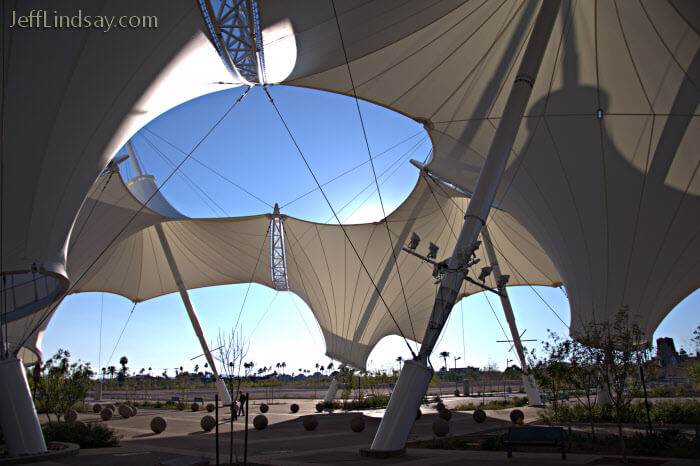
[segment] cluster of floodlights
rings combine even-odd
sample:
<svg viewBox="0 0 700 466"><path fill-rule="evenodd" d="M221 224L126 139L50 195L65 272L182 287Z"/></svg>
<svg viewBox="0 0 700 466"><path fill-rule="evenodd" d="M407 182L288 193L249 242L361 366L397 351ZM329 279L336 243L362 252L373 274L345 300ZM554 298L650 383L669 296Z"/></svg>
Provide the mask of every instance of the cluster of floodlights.
<svg viewBox="0 0 700 466"><path fill-rule="evenodd" d="M407 246L401 249L406 252L420 259L433 265L433 276L436 280L436 284L440 283L448 272L463 272L465 280L485 290L501 295L501 291L506 285L509 279L509 275L499 275L497 282L497 287L494 289L485 285L485 280L493 271L493 267L490 266L482 267L477 281L468 276L470 267L480 262L480 259L476 258L476 252L481 245L481 241L475 241L467 247L460 251L458 258L458 263L463 264L455 269L449 269L449 258L442 261L436 261L439 246L430 241L428 254L424 256L416 252L421 240L420 236L413 232Z"/></svg>

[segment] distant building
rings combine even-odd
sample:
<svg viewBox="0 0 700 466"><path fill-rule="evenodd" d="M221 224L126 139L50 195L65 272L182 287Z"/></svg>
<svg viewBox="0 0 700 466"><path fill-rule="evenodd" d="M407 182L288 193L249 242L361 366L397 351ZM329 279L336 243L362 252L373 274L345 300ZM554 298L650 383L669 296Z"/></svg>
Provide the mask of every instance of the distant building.
<svg viewBox="0 0 700 466"><path fill-rule="evenodd" d="M682 362L681 358L676 350L673 339L669 337L659 338L656 340L657 345L657 358L661 364L661 366L665 368L670 367L678 367Z"/></svg>
<svg viewBox="0 0 700 466"><path fill-rule="evenodd" d="M477 375L480 373L480 369L476 367L470 366L466 367L451 368L447 370L449 371L447 372L461 376Z"/></svg>

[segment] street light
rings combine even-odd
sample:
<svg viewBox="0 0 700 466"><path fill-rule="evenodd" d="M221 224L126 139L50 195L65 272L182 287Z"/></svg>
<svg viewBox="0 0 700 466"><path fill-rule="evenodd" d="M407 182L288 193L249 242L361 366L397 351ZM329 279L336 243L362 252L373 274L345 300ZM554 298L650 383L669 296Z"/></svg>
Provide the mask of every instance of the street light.
<svg viewBox="0 0 700 466"><path fill-rule="evenodd" d="M458 377L456 365L456 361L462 358L460 357L454 357L454 361L455 379L455 396L459 396L458 383Z"/></svg>
<svg viewBox="0 0 700 466"><path fill-rule="evenodd" d="M506 399L506 389L507 377L506 373L509 366L509 362L515 361L513 360L507 359L506 366L504 372L504 402Z"/></svg>

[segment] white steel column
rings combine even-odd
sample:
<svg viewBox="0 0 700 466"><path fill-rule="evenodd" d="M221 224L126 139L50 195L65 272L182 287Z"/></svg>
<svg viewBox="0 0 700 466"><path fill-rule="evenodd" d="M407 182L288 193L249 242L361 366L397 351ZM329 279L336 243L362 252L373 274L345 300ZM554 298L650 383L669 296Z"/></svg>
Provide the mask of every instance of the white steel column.
<svg viewBox="0 0 700 466"><path fill-rule="evenodd" d="M220 402L221 400L224 405L232 405L232 400L224 382L220 377L216 368L215 362L210 352L201 327L185 286L166 237L160 224L156 224L155 227L165 255L187 312L194 330L199 340L202 349L212 371L216 379L216 386Z"/></svg>
<svg viewBox="0 0 700 466"><path fill-rule="evenodd" d="M338 389L338 383L336 377L332 377L330 385L324 399L324 404L329 404L333 402L336 396Z"/></svg>
<svg viewBox="0 0 700 466"><path fill-rule="evenodd" d="M9 455L33 454L47 451L47 450L40 424L30 392L24 368L20 359L13 357L0 360L0 421L8 450Z"/></svg>
<svg viewBox="0 0 700 466"><path fill-rule="evenodd" d="M500 298L504 312L511 334L516 352L520 361L523 373L522 378L523 384L525 388L530 406L538 406L542 405L540 394L526 361L523 345L516 324L513 309L505 285L499 286ZM488 228L484 227L481 233L489 263L493 268L494 277L497 283L501 282L501 273Z"/></svg>
<svg viewBox="0 0 700 466"><path fill-rule="evenodd" d="M478 179L465 216L465 220L453 253L448 263L448 270L441 283L417 360L411 366L422 366L427 375L426 383L418 383L414 377L404 377L409 373L415 375L412 371L408 372L404 369L398 381L371 447L372 451L403 451L413 423L405 416L415 416L430 379L431 370L427 366L428 359L433 350L455 302L464 279L464 272L460 268L467 263L478 244L477 239L482 228L485 224L514 141L521 123L548 42L560 7L560 0L543 0L514 83L497 130Z"/></svg>
<svg viewBox="0 0 700 466"><path fill-rule="evenodd" d="M132 144L130 139L126 144L127 151L129 155L130 162L135 173L135 178L143 176L143 174L138 161L135 155Z"/></svg>

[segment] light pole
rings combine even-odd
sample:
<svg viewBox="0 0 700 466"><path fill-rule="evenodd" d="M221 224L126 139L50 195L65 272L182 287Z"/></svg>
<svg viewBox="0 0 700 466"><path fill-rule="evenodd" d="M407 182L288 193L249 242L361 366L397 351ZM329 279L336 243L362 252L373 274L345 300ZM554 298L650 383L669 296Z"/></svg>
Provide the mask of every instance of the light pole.
<svg viewBox="0 0 700 466"><path fill-rule="evenodd" d="M455 379L455 396L459 396L458 383L458 375L456 369L456 361L462 358L460 357L454 357L454 361Z"/></svg>
<svg viewBox="0 0 700 466"><path fill-rule="evenodd" d="M507 359L506 366L504 372L504 402L506 399L506 391L507 375L507 371L509 366L509 362L511 362L514 360Z"/></svg>

